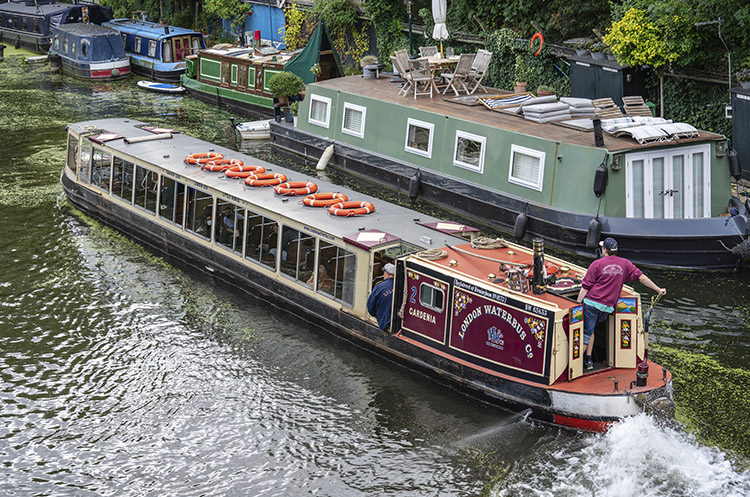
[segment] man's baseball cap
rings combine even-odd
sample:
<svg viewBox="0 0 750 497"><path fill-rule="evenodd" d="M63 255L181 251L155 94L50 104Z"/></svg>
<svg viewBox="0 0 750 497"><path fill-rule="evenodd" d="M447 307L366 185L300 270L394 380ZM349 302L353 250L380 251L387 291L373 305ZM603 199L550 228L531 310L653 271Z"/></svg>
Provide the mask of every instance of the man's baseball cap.
<svg viewBox="0 0 750 497"><path fill-rule="evenodd" d="M608 252L613 252L618 250L618 245L617 241L613 238L609 237L599 243L601 247L606 248Z"/></svg>
<svg viewBox="0 0 750 497"><path fill-rule="evenodd" d="M383 271L393 275L395 274L395 266L391 263L387 263L389 264L385 264L383 268Z"/></svg>

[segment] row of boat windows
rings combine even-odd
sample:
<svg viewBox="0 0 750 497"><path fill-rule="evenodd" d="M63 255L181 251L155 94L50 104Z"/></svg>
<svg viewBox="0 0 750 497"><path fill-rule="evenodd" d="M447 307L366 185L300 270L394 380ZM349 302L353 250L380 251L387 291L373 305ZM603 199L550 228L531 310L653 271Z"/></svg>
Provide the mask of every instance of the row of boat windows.
<svg viewBox="0 0 750 497"><path fill-rule="evenodd" d="M192 53L197 53L200 49L200 37L195 37L186 36L182 37L174 37L168 38L162 41L162 47L161 60L164 62L178 62L183 60ZM143 53L144 44L148 43L146 54L151 58L157 58L158 40L147 39L137 36L133 37L129 40L126 32L121 34L125 51L139 54Z"/></svg>
<svg viewBox="0 0 750 497"><path fill-rule="evenodd" d="M77 46L76 41L68 41L70 40L64 36L61 43L59 34L55 34L53 38L52 45L53 49L60 53L69 55L74 57L79 54L76 51ZM81 39L80 47L80 56L87 57L90 45L90 41L86 39Z"/></svg>
<svg viewBox="0 0 750 497"><path fill-rule="evenodd" d="M17 30L27 31L37 33L42 33L41 27L39 23L39 19L20 16L14 16L3 14L0 23L4 26L10 27Z"/></svg>
<svg viewBox="0 0 750 497"><path fill-rule="evenodd" d="M545 158L544 152L514 145L511 148L508 179L509 182L542 192ZM455 135L453 159L453 165L482 174L485 160L486 137L458 130ZM406 124L404 151L428 158L432 157L435 124L408 118ZM342 113L342 133L365 139L366 107L345 102ZM312 94L308 119L309 123L328 128L330 123L331 98Z"/></svg>

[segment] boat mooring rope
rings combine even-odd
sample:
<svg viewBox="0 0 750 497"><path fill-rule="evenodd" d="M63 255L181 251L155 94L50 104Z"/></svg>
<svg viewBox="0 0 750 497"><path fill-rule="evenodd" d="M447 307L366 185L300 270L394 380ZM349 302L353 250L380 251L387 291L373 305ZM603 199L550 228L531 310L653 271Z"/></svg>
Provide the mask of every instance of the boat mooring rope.
<svg viewBox="0 0 750 497"><path fill-rule="evenodd" d="M478 249L492 249L503 248L507 247L505 240L501 238L495 238L495 239L484 237L479 237L471 240L471 247Z"/></svg>
<svg viewBox="0 0 750 497"><path fill-rule="evenodd" d="M418 252L416 255L421 258L429 260L439 260L444 258L448 256L448 252L444 250L440 249L429 249Z"/></svg>

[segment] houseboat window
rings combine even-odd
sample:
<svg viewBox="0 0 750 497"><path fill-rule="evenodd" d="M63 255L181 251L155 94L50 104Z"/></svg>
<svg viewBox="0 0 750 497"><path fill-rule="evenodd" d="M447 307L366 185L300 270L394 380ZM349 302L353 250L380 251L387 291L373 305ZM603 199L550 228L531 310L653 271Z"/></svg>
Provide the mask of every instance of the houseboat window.
<svg viewBox="0 0 750 497"><path fill-rule="evenodd" d="M710 144L665 150L630 154L626 156L626 216L637 218L673 219L678 218L699 218L711 216L710 190Z"/></svg>
<svg viewBox="0 0 750 497"><path fill-rule="evenodd" d="M193 47L192 52L193 54L197 54L200 49L200 40L198 37L194 37L192 40Z"/></svg>
<svg viewBox="0 0 750 497"><path fill-rule="evenodd" d="M161 177L160 198L160 217L178 225L182 225L185 185L170 178L163 176Z"/></svg>
<svg viewBox="0 0 750 497"><path fill-rule="evenodd" d="M80 175L80 181L86 184L90 183L90 164L92 143L86 138L82 140L81 148L79 169Z"/></svg>
<svg viewBox="0 0 750 497"><path fill-rule="evenodd" d="M187 187L187 207L185 221L185 226L186 230L193 232L210 240L213 211L213 197L207 193L192 187Z"/></svg>
<svg viewBox="0 0 750 497"><path fill-rule="evenodd" d="M136 37L135 40L135 46L134 51L135 53L139 53L141 52L141 48L142 40L140 37Z"/></svg>
<svg viewBox="0 0 750 497"><path fill-rule="evenodd" d="M38 19L34 19L34 32L41 33L41 30L39 26L39 22Z"/></svg>
<svg viewBox="0 0 750 497"><path fill-rule="evenodd" d="M111 168L111 156L109 153L94 147L92 157L91 180L91 184L105 191L109 192Z"/></svg>
<svg viewBox="0 0 750 497"><path fill-rule="evenodd" d="M157 42L154 40L149 40L148 55L150 57L155 59L156 53Z"/></svg>
<svg viewBox="0 0 750 497"><path fill-rule="evenodd" d="M175 38L175 50L174 57L176 62L184 60L186 56L190 54L189 38L185 37L183 38Z"/></svg>
<svg viewBox="0 0 750 497"><path fill-rule="evenodd" d="M230 82L231 84L236 86L238 81L238 67L236 64L232 64L231 67L231 71Z"/></svg>
<svg viewBox="0 0 750 497"><path fill-rule="evenodd" d="M246 86L247 67L243 65L239 67L238 80L238 86L241 88L245 88Z"/></svg>
<svg viewBox="0 0 750 497"><path fill-rule="evenodd" d="M71 44L71 47L70 52L71 56L75 56L76 54L76 43L74 40Z"/></svg>
<svg viewBox="0 0 750 497"><path fill-rule="evenodd" d="M147 210L154 213L156 212L156 201L157 181L158 177L157 173L136 165L135 188L135 199L134 204Z"/></svg>
<svg viewBox="0 0 750 497"><path fill-rule="evenodd" d="M133 183L133 178L134 164L116 156L113 161L113 172L112 193L117 196L130 203L132 203Z"/></svg>
<svg viewBox="0 0 750 497"><path fill-rule="evenodd" d="M311 98L310 108L308 120L309 123L318 125L323 127L328 128L329 122L331 102L331 98L324 97L317 95L312 95Z"/></svg>
<svg viewBox="0 0 750 497"><path fill-rule="evenodd" d="M344 107L342 123L342 132L348 134L362 138L364 138L364 134L366 111L366 107L364 107L348 103L344 103Z"/></svg>
<svg viewBox="0 0 750 497"><path fill-rule="evenodd" d="M125 51L128 51L127 42L127 35L126 33L122 33L121 35L122 39L123 47Z"/></svg>
<svg viewBox="0 0 750 497"><path fill-rule="evenodd" d="M275 256L270 252L271 248L276 249L277 243L278 221L253 212L249 210L247 212L247 230L245 256L248 259L256 261L274 270L276 269Z"/></svg>
<svg viewBox="0 0 750 497"><path fill-rule="evenodd" d="M76 174L77 168L78 151L79 137L73 134L69 134L68 138L67 155L67 160L66 162L67 166L73 174Z"/></svg>
<svg viewBox="0 0 750 497"><path fill-rule="evenodd" d="M337 246L321 240L319 244L318 267L318 275L315 290L323 294L330 296L351 306L354 302L355 279L356 273L356 257L354 253Z"/></svg>
<svg viewBox="0 0 750 497"><path fill-rule="evenodd" d="M517 184L537 190L542 191L543 172L546 153L511 144L511 158L509 170L509 182Z"/></svg>
<svg viewBox="0 0 750 497"><path fill-rule="evenodd" d="M28 19L24 17L22 21L22 29L23 31L27 31L28 29Z"/></svg>
<svg viewBox="0 0 750 497"><path fill-rule="evenodd" d="M65 36L63 39L62 48L62 52L65 54L69 53L68 52L68 40Z"/></svg>
<svg viewBox="0 0 750 497"><path fill-rule="evenodd" d="M444 307L444 291L437 288L429 284L423 283L420 285L419 298L420 304L425 307L434 310L438 312L442 312Z"/></svg>
<svg viewBox="0 0 750 497"><path fill-rule="evenodd" d="M472 170L479 173L483 173L483 167L486 141L486 137L476 135L460 131L456 131L456 137L454 155L454 165L460 167Z"/></svg>
<svg viewBox="0 0 750 497"><path fill-rule="evenodd" d="M83 57L86 57L88 53L88 47L89 43L86 41L82 41L81 44L81 53Z"/></svg>
<svg viewBox="0 0 750 497"><path fill-rule="evenodd" d="M315 238L311 235L297 230L288 226L283 226L280 247L281 272L303 283L308 282L312 275L315 267ZM275 254L276 250L272 247L270 252Z"/></svg>
<svg viewBox="0 0 750 497"><path fill-rule="evenodd" d="M373 253L373 279L371 283L371 288L383 279L383 267L388 263L395 263L396 259L404 255L416 252L420 250L420 248L406 243L397 243L399 244L389 246L383 249L378 250Z"/></svg>
<svg viewBox="0 0 750 497"><path fill-rule="evenodd" d="M245 221L244 209L233 203L223 199L219 198L217 202L217 221L215 225L215 229L214 238L215 242L239 254L242 254L242 243L244 239Z"/></svg>
<svg viewBox="0 0 750 497"><path fill-rule="evenodd" d="M407 122L406 140L405 145L405 150L409 152L430 158L433 140L434 124L424 122L409 118Z"/></svg>
<svg viewBox="0 0 750 497"><path fill-rule="evenodd" d="M53 47L55 50L59 50L60 44L59 39L59 35L55 35L53 39Z"/></svg>
<svg viewBox="0 0 750 497"><path fill-rule="evenodd" d="M172 62L171 45L170 40L168 39L163 41L162 46L162 58L164 62Z"/></svg>

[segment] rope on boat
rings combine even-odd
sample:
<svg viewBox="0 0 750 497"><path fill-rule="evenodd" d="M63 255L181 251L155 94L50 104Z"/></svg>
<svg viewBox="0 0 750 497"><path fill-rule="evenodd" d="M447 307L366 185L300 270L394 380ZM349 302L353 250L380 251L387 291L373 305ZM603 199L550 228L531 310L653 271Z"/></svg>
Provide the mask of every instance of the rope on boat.
<svg viewBox="0 0 750 497"><path fill-rule="evenodd" d="M465 254L471 256L483 259L490 261L513 266L524 267L528 266L528 264L521 263L501 260L488 257L473 253L459 248L451 245L446 244L446 248L447 247L451 249Z"/></svg>
<svg viewBox="0 0 750 497"><path fill-rule="evenodd" d="M471 243L472 248L479 249L492 249L503 248L507 247L505 240L501 238L495 238L495 239L484 237L479 237L472 240Z"/></svg>
<svg viewBox="0 0 750 497"><path fill-rule="evenodd" d="M439 260L444 258L448 256L448 252L444 250L440 249L429 249L418 252L416 255L421 258L429 260Z"/></svg>

